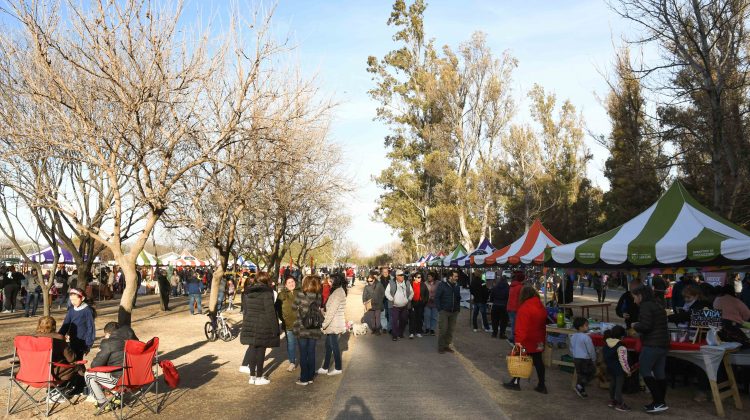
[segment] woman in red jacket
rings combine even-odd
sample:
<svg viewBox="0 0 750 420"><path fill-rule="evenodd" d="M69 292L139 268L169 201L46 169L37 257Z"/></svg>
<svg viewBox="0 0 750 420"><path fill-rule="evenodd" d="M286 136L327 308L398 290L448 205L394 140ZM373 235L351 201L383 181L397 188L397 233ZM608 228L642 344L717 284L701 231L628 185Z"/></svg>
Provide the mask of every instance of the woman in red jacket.
<svg viewBox="0 0 750 420"><path fill-rule="evenodd" d="M515 324L519 302L520 292L523 286L525 276L523 272L515 272L510 285L507 307L508 314L510 319L510 332L508 336L508 341L511 345L515 343L514 339L515 337Z"/></svg>
<svg viewBox="0 0 750 420"><path fill-rule="evenodd" d="M519 305L516 317L515 342L524 348L528 354L532 357L534 366L538 377L538 385L534 390L543 394L547 394L547 390L545 384L545 368L543 363L542 356L545 347L546 331L546 324L547 312L536 291L533 287L527 285L521 289L519 297ZM503 384L505 388L513 390L520 390L520 378L515 377L509 382Z"/></svg>

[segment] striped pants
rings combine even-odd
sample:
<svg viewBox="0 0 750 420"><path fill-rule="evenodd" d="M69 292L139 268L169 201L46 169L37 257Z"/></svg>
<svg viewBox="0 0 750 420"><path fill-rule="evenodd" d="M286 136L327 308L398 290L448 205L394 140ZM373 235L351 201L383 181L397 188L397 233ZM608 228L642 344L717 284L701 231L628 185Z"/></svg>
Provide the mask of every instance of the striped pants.
<svg viewBox="0 0 750 420"><path fill-rule="evenodd" d="M103 387L107 389L112 389L120 378L114 377L111 373L99 372L89 373L91 372L85 374L85 381L88 388L99 404L103 403L107 401L103 391Z"/></svg>

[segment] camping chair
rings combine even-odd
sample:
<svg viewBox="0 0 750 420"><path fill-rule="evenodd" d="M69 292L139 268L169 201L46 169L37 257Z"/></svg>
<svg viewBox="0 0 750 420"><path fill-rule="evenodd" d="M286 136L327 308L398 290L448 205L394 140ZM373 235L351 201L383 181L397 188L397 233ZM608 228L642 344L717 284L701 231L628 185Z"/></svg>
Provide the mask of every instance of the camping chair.
<svg viewBox="0 0 750 420"><path fill-rule="evenodd" d="M36 411L46 403L45 416L49 416L60 401L50 401L51 391L55 390L68 404L73 404L64 392L63 382L53 376L53 368L72 368L86 363L86 361L77 361L72 364L52 362L53 348L53 339L49 337L17 336L14 339L14 354L10 377L7 414L14 414L14 410L24 396L32 403L32 408ZM13 386L18 386L22 393L11 406ZM43 399L37 400L36 395L46 389ZM16 354L18 358L18 372L15 371L16 363ZM36 388L34 392L29 392L30 388Z"/></svg>
<svg viewBox="0 0 750 420"><path fill-rule="evenodd" d="M110 389L112 395L107 402L100 407L96 414L100 413L117 398L119 398L119 406L113 411L116 417L121 420L126 417L125 406L128 406L127 414L133 411L139 402L155 414L159 412L158 395L158 381L159 369L157 352L159 341L158 336L145 343L135 340L126 340L122 366L106 366L91 368L87 372L110 372L121 370L122 374L114 387ZM156 396L156 402L153 407L149 402L143 399L153 386ZM125 397L130 397L131 403L125 404Z"/></svg>

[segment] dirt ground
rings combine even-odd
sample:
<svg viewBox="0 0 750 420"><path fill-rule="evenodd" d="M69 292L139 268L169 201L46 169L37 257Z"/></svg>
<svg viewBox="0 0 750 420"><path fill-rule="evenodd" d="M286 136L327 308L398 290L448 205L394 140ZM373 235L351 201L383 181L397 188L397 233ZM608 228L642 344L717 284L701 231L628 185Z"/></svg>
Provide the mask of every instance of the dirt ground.
<svg viewBox="0 0 750 420"><path fill-rule="evenodd" d="M247 385L248 375L237 372L245 350L237 338L227 343L220 341L208 343L202 333L207 316L189 316L184 297L173 300L173 311L161 312L156 296L141 296L134 314L133 329L143 341L157 335L160 339L160 359L171 359L180 372L181 386L172 392L160 381L160 391L170 391L159 396L161 411L159 417L170 418L188 414L198 418L292 418L321 419L327 417L343 375L331 377L318 377L313 385L305 387L294 385L300 370L287 373L286 348L283 338L281 347L270 350L267 359L267 371L271 384L263 387ZM608 391L591 386L587 400L580 399L571 389L571 375L554 367L547 370L548 395L542 395L531 390L536 382L534 374L530 382L522 381L522 392L507 391L499 385L508 378L504 357L510 347L504 340L492 339L489 334L481 332L473 333L470 327L468 310L463 310L460 316L454 345L464 366L510 418L540 419L552 416L559 419L600 418L611 415L627 418L647 418L639 408L650 401L647 393L626 395L625 400L634 410L630 413L614 412L606 406ZM2 314L0 318L0 385L5 393L0 400L0 413L5 414L7 403L7 388L8 362L12 356L12 339L15 335L34 332L36 318L23 318L22 314ZM713 402L697 403L693 401L691 388L668 389L667 400L671 410L659 415L666 418L715 416ZM94 405L83 401L71 407L63 406L53 417L63 419L94 418ZM97 337L101 337L103 324L117 317L117 300L98 304ZM361 282L348 294L347 319L358 320L361 314ZM346 336L341 340L345 375L353 346L366 345L367 341ZM748 419L748 408L739 412L728 399L725 404L728 419ZM33 417L30 409L10 417L25 418ZM316 353L320 366L323 356L322 339ZM65 312L55 310L52 315L61 323ZM240 322L241 314L234 312L228 315L231 321ZM148 411L136 410L137 419L152 415ZM748 395L742 394L744 406L750 406ZM589 296L576 297L576 301L596 299ZM87 359L91 360L98 348L98 342ZM566 350L559 350L554 354L557 359ZM457 390L455 398L461 399L461 390ZM437 357L436 352L422 357Z"/></svg>

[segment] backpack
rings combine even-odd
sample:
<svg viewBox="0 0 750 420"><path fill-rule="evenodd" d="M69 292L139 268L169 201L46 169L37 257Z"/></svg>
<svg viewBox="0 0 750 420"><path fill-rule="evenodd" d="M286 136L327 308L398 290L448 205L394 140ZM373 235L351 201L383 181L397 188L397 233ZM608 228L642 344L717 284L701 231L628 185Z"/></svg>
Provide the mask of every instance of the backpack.
<svg viewBox="0 0 750 420"><path fill-rule="evenodd" d="M174 365L172 361L168 360L162 360L158 363L162 370L164 379L166 383L171 389L175 389L179 384L180 379L179 374Z"/></svg>
<svg viewBox="0 0 750 420"><path fill-rule="evenodd" d="M303 314L300 313L299 318L302 326L306 329L321 329L323 322L323 317L320 311L320 307L314 299L309 305L307 312Z"/></svg>

